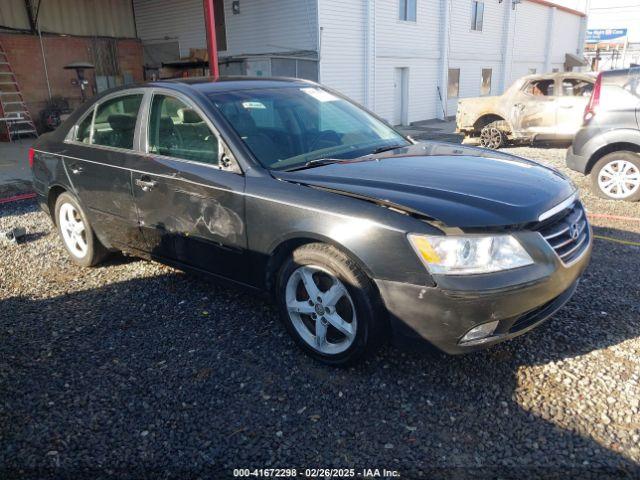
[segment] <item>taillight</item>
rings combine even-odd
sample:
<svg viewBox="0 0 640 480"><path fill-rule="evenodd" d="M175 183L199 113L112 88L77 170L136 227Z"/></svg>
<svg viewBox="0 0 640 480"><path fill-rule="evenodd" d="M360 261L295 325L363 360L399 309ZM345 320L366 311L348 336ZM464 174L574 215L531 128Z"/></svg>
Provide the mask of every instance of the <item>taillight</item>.
<svg viewBox="0 0 640 480"><path fill-rule="evenodd" d="M585 124L591 121L595 116L600 103L602 85L603 75L604 74L600 73L597 78L590 100L585 110L584 116L584 120Z"/></svg>
<svg viewBox="0 0 640 480"><path fill-rule="evenodd" d="M31 169L32 167L33 169L34 162L35 150L32 148L30 148L28 152L29 165Z"/></svg>

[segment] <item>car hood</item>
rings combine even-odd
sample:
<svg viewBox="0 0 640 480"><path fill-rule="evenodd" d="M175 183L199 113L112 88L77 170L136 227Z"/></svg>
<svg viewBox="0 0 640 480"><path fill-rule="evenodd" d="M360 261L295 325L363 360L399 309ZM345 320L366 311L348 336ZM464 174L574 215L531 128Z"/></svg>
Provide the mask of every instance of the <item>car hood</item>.
<svg viewBox="0 0 640 480"><path fill-rule="evenodd" d="M378 155L302 170L289 172L273 171L273 175L278 179L405 208L443 223L447 226L464 228L518 225L537 221L540 215L570 197L576 191L571 182L557 171L532 161L513 156L481 149L452 145L431 143L419 144Z"/></svg>

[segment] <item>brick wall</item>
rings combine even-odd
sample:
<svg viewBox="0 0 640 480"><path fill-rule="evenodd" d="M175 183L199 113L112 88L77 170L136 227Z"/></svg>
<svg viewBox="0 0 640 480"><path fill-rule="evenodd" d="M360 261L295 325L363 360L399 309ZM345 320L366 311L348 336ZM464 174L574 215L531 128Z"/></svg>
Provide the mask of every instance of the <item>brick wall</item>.
<svg viewBox="0 0 640 480"><path fill-rule="evenodd" d="M48 93L41 48L38 36L21 34L0 33L0 39L17 78L28 108L34 120L38 121L40 112L48 100ZM92 63L92 43L91 38L67 36L44 35L42 37L52 95L65 97L73 109L81 103L80 88L72 84L72 80L76 78L75 70L64 70L63 67L68 64L81 61ZM118 58L121 74L130 73L135 82L143 82L143 53L140 41L135 39L119 39L117 43ZM87 70L84 75L89 82L87 97L94 96L95 78L93 70Z"/></svg>

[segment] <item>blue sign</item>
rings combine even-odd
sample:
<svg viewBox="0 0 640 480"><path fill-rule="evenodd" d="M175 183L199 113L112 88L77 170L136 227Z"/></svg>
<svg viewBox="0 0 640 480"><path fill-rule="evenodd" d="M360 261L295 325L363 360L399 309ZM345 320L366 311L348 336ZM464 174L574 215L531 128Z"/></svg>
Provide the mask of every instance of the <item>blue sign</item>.
<svg viewBox="0 0 640 480"><path fill-rule="evenodd" d="M628 28L623 28L621 29L587 29L587 43L624 43L624 40L627 36Z"/></svg>

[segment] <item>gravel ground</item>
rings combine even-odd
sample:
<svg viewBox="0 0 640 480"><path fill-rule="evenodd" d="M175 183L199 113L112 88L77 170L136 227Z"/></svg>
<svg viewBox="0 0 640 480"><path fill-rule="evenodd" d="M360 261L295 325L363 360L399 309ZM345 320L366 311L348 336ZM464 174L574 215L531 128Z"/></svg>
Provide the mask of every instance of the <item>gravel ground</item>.
<svg viewBox="0 0 640 480"><path fill-rule="evenodd" d="M48 218L30 201L0 205L0 231L14 225L27 227L29 234L23 244L0 246L0 477L51 478L229 478L233 468L322 467L388 468L398 470L404 478L496 478L495 471L503 478L640 478L640 248L597 239L593 262L573 300L547 324L520 338L479 353L460 357L400 352L390 347L368 362L344 371L320 366L300 353L277 320L274 308L263 298L194 277L155 263L119 257L96 269L82 269L71 264ZM583 188L583 196L590 212L640 217L640 205L600 201ZM597 221L596 234L640 242L640 222ZM518 148L511 151L562 167L564 150ZM587 186L583 178L571 175L579 186Z"/></svg>

